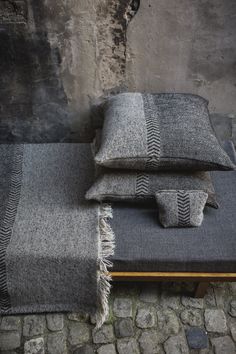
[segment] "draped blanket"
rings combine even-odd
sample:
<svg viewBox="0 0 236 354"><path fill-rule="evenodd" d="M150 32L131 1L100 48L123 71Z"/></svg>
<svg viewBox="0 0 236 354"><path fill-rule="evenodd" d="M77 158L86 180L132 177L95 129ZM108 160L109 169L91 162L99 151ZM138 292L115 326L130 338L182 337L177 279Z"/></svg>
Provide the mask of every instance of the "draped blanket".
<svg viewBox="0 0 236 354"><path fill-rule="evenodd" d="M93 314L97 313L97 324L101 325L108 311L107 304L110 286L106 268L111 265L107 258L113 254L114 246L113 233L106 220L112 215L109 206L101 205L95 202L87 202L84 198L85 192L91 185L93 181L93 162L89 144L31 144L27 145L0 145L0 315L8 314L65 311L81 311Z"/></svg>

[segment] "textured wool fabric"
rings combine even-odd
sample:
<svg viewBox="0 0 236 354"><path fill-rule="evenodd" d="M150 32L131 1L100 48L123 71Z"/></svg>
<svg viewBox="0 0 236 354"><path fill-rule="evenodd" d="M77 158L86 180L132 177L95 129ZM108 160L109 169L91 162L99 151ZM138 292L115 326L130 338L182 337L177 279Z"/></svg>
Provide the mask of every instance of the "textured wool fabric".
<svg viewBox="0 0 236 354"><path fill-rule="evenodd" d="M212 172L214 185L219 199L220 207L218 210L206 207L204 213L204 221L201 227L197 228L170 228L164 229L157 221L157 208L155 202L147 204L139 204L119 202L113 203L113 217L111 225L116 236L116 248L114 256L112 257L113 265L113 271L175 271L210 272L236 272L236 239L235 235L236 223L236 172ZM232 143L227 143L227 152L231 157L235 156L233 162L236 163L236 156Z"/></svg>
<svg viewBox="0 0 236 354"><path fill-rule="evenodd" d="M198 172L192 172L188 171L180 172L151 172L145 173L133 171L121 170L115 170L100 168L99 171L98 176L95 181L86 194L86 199L90 200L105 201L120 201L124 200L141 202L155 198L155 191L166 189L178 189L191 190L189 189L204 190L208 195L207 205L218 208L217 198L216 197L210 174L204 171Z"/></svg>
<svg viewBox="0 0 236 354"><path fill-rule="evenodd" d="M199 227L202 223L204 217L203 212L208 196L204 191L192 190L162 190L155 193L156 200L158 207L159 218L160 222L165 228L172 227Z"/></svg>
<svg viewBox="0 0 236 354"><path fill-rule="evenodd" d="M215 135L210 123L207 101L199 96L188 94L157 94L123 93L108 99L104 107L104 122L101 146L95 158L96 163L107 167L114 168L145 170L171 170L175 169L216 170L233 170L235 166L221 147Z"/></svg>
<svg viewBox="0 0 236 354"><path fill-rule="evenodd" d="M100 226L101 209L99 204L95 202L89 202L84 199L85 192L92 181L94 172L93 161L89 144L32 144L11 146L1 145L0 150L1 161L5 161L5 174L10 175L11 181L9 190L7 207L1 209L1 219L5 220L0 230L0 314L54 311L84 311L94 314L100 301L100 280L102 276L98 271L98 265L100 261L102 246L100 237L106 238L104 231ZM9 178L3 178L4 174L1 170L1 177L8 187ZM106 279L102 279L102 288L107 291ZM103 267L107 260L103 259Z"/></svg>

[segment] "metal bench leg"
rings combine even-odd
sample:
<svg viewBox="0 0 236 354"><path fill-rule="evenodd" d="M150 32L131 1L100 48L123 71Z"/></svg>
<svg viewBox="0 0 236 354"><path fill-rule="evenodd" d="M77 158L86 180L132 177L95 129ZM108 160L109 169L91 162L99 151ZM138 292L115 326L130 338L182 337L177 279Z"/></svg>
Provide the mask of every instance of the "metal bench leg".
<svg viewBox="0 0 236 354"><path fill-rule="evenodd" d="M209 283L210 282L199 282L196 287L194 295L195 298L203 298L205 296Z"/></svg>

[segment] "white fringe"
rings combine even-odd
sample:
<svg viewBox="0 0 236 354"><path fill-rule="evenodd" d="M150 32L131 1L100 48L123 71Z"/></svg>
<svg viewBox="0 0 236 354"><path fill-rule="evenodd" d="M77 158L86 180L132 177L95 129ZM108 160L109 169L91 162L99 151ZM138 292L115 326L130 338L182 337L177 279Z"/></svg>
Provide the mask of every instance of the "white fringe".
<svg viewBox="0 0 236 354"><path fill-rule="evenodd" d="M112 268L112 262L107 259L114 254L115 244L115 237L111 227L107 220L113 217L112 212L112 207L108 204L103 204L100 206L99 221L99 236L100 236L98 253L99 251L98 260L98 309L96 315L96 328L100 328L106 319L109 313L109 297L111 286L111 277L108 273L108 268Z"/></svg>

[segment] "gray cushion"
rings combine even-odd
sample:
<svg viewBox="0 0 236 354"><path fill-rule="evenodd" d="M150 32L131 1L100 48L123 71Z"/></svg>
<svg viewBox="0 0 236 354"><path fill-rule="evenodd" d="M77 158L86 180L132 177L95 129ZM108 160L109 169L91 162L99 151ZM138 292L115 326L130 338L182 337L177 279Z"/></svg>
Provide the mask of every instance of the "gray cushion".
<svg viewBox="0 0 236 354"><path fill-rule="evenodd" d="M103 129L101 146L95 158L97 163L104 166L115 168L146 170L176 169L215 170L229 170L235 167L218 142L210 123L207 101L201 97L189 94L157 94L123 93L108 99L104 107L105 120Z"/></svg>
<svg viewBox="0 0 236 354"><path fill-rule="evenodd" d="M115 254L112 258L114 264L113 271L174 271L219 272L236 272L236 239L235 235L236 225L236 172L213 172L213 180L219 200L220 208L216 210L207 207L205 210L204 222L200 228L172 229L164 229L157 223L157 211L155 203L151 204L113 203L113 217L111 224L116 236L116 245ZM227 151L233 157L234 153L232 144L228 144Z"/></svg>
<svg viewBox="0 0 236 354"><path fill-rule="evenodd" d="M165 189L204 190L208 195L208 199L207 204L216 208L218 207L214 188L211 179L210 173L202 171L200 172L192 172L188 171L180 172L153 172L145 173L129 170L100 169L98 177L86 194L86 199L101 201L122 201L122 200L139 202L145 200L154 199L155 192Z"/></svg>
<svg viewBox="0 0 236 354"><path fill-rule="evenodd" d="M194 190L162 190L155 193L156 201L158 206L159 218L160 222L165 228L172 227L198 227L202 224L203 218L203 212L208 196L204 191Z"/></svg>

